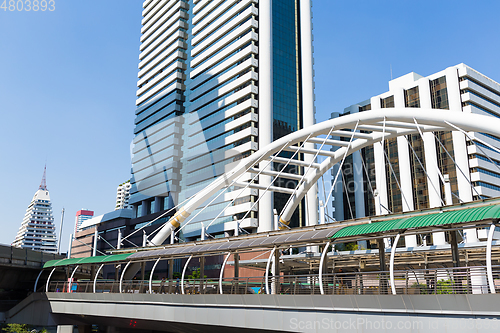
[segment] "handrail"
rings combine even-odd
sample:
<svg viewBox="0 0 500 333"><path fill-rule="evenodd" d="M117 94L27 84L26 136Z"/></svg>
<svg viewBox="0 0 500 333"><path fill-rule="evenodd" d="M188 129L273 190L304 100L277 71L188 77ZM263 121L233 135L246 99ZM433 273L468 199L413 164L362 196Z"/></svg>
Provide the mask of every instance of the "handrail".
<svg viewBox="0 0 500 333"><path fill-rule="evenodd" d="M440 294L464 294L489 293L486 266L471 266L455 268L440 268L393 271L394 287L398 294L419 294L423 295ZM297 295L302 294L317 294L323 285L323 295L336 294L340 295L351 294L385 294L386 290L379 283L385 276L389 275L387 271L324 273L321 282L317 274L295 275L285 275L275 276L275 281L281 294ZM224 289L224 294L253 294L266 292L265 276L256 276L252 277L224 278L183 279L184 294L219 294L220 290ZM121 281L121 283L126 283L126 292L142 293L147 291L142 287L149 281L133 280ZM119 282L108 279L95 280L99 284L98 292L105 292L116 293L122 291L115 290L115 285ZM71 282L67 281L51 281L45 289L50 292L67 290ZM94 280L79 280L76 292L92 292L92 285ZM150 280L156 285L150 289L150 293L159 293L161 289L157 289L162 280ZM492 266L492 275L496 277L500 276L500 265Z"/></svg>

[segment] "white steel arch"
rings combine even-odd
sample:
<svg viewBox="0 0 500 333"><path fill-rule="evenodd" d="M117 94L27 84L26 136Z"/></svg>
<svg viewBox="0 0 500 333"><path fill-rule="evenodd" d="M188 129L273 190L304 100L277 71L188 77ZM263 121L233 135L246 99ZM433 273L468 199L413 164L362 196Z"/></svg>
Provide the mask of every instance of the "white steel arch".
<svg viewBox="0 0 500 333"><path fill-rule="evenodd" d="M454 110L441 110L417 108L390 108L375 110L348 115L322 122L289 134L260 149L256 152L243 160L234 168L218 178L188 201L165 225L151 241L152 246L162 244L172 232L186 220L192 212L222 189L232 186L247 187L290 194L290 199L281 214L280 220L283 229L287 226L293 213L308 191L315 185L319 178L345 157L362 148L384 140L410 134L422 132L449 131L456 131L457 127L465 131L486 133L500 137L500 119L489 116L478 115ZM297 188L293 189L277 186L273 184L266 186L256 184L251 181L247 183L238 183L238 178L247 173L293 179L299 182ZM300 176L283 172L270 171L265 168L258 169L259 163L264 166L266 161L287 163L304 167L304 173ZM283 151L298 153L314 158L304 159L308 162L274 156ZM318 155L327 157L322 163L315 163L314 160ZM332 147L339 147L336 151L322 150L323 146ZM320 149L313 149L305 142L320 145ZM330 137L341 137L351 141L334 140Z"/></svg>

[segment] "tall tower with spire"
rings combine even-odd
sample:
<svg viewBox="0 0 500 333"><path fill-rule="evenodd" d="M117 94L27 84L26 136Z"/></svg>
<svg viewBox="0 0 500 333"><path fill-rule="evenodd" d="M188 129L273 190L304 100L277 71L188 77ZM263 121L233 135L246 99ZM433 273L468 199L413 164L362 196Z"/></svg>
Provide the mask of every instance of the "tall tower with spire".
<svg viewBox="0 0 500 333"><path fill-rule="evenodd" d="M53 253L57 253L57 241L53 216L49 192L46 183L46 165L45 167L41 183L31 202L28 207L20 228L12 245L21 248L28 248L33 250Z"/></svg>

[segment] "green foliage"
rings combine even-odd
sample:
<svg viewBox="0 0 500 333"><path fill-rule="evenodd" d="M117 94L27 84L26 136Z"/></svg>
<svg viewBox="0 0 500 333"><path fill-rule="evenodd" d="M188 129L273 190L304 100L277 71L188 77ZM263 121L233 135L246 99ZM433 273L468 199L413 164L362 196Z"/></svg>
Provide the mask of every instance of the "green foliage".
<svg viewBox="0 0 500 333"><path fill-rule="evenodd" d="M174 272L173 275L173 279L177 279L178 278L180 279L182 275L180 272Z"/></svg>
<svg viewBox="0 0 500 333"><path fill-rule="evenodd" d="M453 281L451 280L439 280L437 284L437 294L453 294Z"/></svg>
<svg viewBox="0 0 500 333"><path fill-rule="evenodd" d="M201 276L200 269L200 268L195 269L197 270L192 271L192 274L190 275L188 275L188 279L200 279L200 274ZM206 274L205 276L204 274L204 278L207 278Z"/></svg>
<svg viewBox="0 0 500 333"><path fill-rule="evenodd" d="M420 294L428 294L428 289L426 285L424 284L419 284L415 282L410 288L417 289L421 290L420 291Z"/></svg>
<svg viewBox="0 0 500 333"><path fill-rule="evenodd" d="M435 289L436 289L436 294L453 294L453 281L448 279L449 280L440 280L438 281ZM433 294L434 292L434 287L426 286L428 285L415 283L411 286L411 288L420 289L420 294Z"/></svg>
<svg viewBox="0 0 500 333"><path fill-rule="evenodd" d="M345 245L347 251L353 251L358 250L358 244L355 242L349 242L351 243L347 243L346 246Z"/></svg>
<svg viewBox="0 0 500 333"><path fill-rule="evenodd" d="M2 329L4 332L13 333L31 333L29 332L38 333L47 333L47 331L45 328L38 330L32 328L32 326L25 324L6 324L6 327Z"/></svg>
<svg viewBox="0 0 500 333"><path fill-rule="evenodd" d="M338 251L354 251L360 249L357 243L355 242L348 242L350 243L345 243L335 244L335 249Z"/></svg>

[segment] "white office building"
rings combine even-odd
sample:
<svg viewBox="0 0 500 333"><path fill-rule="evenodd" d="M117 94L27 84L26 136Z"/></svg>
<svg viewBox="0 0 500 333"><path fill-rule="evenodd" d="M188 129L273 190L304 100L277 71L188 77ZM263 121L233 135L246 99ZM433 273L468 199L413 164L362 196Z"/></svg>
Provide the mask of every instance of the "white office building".
<svg viewBox="0 0 500 333"><path fill-rule="evenodd" d="M17 247L52 253L57 253L57 241L55 232L55 228L49 192L46 185L45 170L42 181L42 182L39 188L33 197L27 209L20 228L12 245Z"/></svg>
<svg viewBox="0 0 500 333"><path fill-rule="evenodd" d="M312 50L311 4L309 0L280 0L268 1L246 0L146 0L143 5L142 34L140 47L135 136L133 143L132 175L129 205L133 206L138 218L174 207L202 189L217 177L231 169L238 161L280 137L314 123L314 98ZM215 216L236 196L230 192L223 195L193 221L182 230L186 238L199 238L202 222L210 227L207 231L213 234L228 235L235 229L234 220L240 219L256 200L259 190L249 188L233 205L214 221ZM273 208L280 209L288 199L282 194L267 193L239 226L249 231L265 231L273 229ZM292 225L303 225L317 220L317 209L309 209L306 215L302 206L292 221ZM307 196L307 207L317 207L317 197ZM265 185L270 181L270 176L260 176L258 184Z"/></svg>
<svg viewBox="0 0 500 333"><path fill-rule="evenodd" d="M385 154L380 143L365 148L349 157L346 161L340 181L334 188L334 215L337 220L439 207L445 205L500 196L500 154L491 147L500 147L500 138L481 133L464 133L458 131L416 134L385 140ZM424 77L413 72L390 81L388 91L345 109L343 114L333 113L332 118L347 114L391 107L410 108L433 108L438 112L442 109L500 117L500 84L464 64L459 64L429 76ZM471 230L464 234L467 242L477 241L477 231ZM445 242L444 233L436 233L433 240L434 244L441 244ZM414 246L418 240L411 236L406 239L408 246Z"/></svg>

